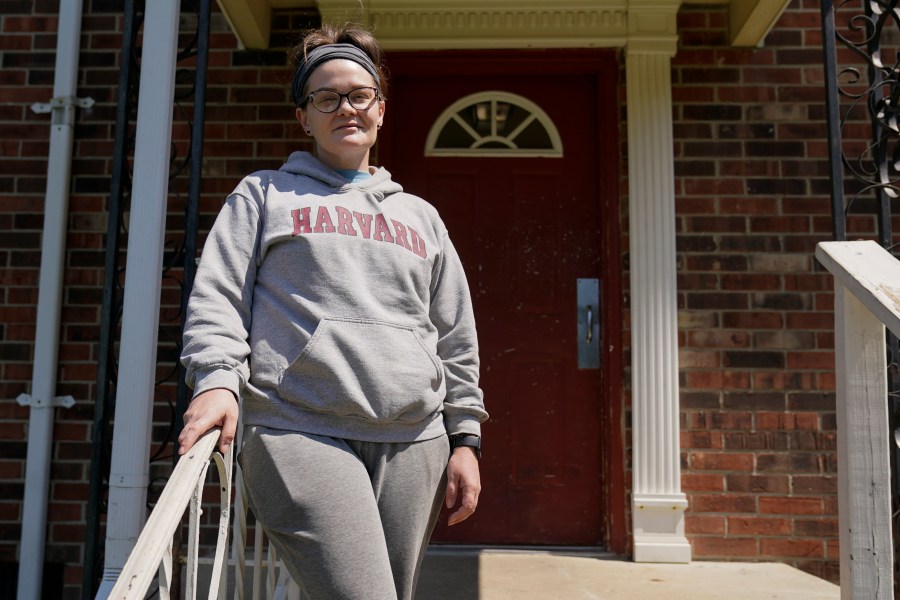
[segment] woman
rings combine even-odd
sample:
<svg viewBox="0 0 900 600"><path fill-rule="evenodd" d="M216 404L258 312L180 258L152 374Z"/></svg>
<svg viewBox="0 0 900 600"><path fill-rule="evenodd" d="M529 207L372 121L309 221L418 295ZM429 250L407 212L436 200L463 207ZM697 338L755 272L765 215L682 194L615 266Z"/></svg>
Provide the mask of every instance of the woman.
<svg viewBox="0 0 900 600"><path fill-rule="evenodd" d="M206 242L189 304L182 359L194 394L179 441L184 454L202 433L217 425L224 430L220 447L224 452L234 439L240 404L244 427L240 458L251 508L298 584L310 598L412 599L424 551L444 498L453 525L474 513L480 488L477 453L480 449L480 423L487 418L478 384L478 350L470 297L460 261L434 207L402 190L385 169L371 166L368 159L385 115L385 85L381 48L369 32L354 26L314 30L297 47L292 93L300 126L316 141L316 155L296 151L278 171L263 171L247 176L227 200Z"/></svg>

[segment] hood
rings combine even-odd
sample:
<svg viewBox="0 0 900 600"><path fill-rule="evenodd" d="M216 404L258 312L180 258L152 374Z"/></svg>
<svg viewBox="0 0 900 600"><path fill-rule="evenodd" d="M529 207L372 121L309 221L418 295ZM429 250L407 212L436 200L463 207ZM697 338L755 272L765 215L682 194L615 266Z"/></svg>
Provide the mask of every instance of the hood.
<svg viewBox="0 0 900 600"><path fill-rule="evenodd" d="M392 180L391 175L387 170L381 167L368 167L372 177L362 182L351 183L330 167L321 162L318 158L308 152L297 151L290 154L287 161L278 170L312 178L326 186L337 190L352 189L375 193L383 197L404 191L402 186Z"/></svg>

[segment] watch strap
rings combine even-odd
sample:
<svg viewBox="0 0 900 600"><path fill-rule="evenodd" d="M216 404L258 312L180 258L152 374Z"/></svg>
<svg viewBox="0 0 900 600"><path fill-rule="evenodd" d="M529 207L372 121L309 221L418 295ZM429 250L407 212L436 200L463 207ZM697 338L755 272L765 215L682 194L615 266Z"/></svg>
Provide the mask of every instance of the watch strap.
<svg viewBox="0 0 900 600"><path fill-rule="evenodd" d="M455 435L450 438L450 444L451 452L461 446L471 447L475 452L477 458L481 459L481 437L476 435L468 434L461 434L459 435Z"/></svg>

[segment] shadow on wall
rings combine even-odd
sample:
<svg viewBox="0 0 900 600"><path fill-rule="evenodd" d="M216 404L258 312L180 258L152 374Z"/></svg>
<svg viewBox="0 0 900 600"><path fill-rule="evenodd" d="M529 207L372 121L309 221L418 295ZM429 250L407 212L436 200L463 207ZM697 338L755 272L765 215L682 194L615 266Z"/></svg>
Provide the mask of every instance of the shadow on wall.
<svg viewBox="0 0 900 600"><path fill-rule="evenodd" d="M42 600L57 600L63 597L64 573L64 563L45 563L43 572L42 591ZM0 600L16 600L17 594L18 570L19 566L18 562L0 562Z"/></svg>

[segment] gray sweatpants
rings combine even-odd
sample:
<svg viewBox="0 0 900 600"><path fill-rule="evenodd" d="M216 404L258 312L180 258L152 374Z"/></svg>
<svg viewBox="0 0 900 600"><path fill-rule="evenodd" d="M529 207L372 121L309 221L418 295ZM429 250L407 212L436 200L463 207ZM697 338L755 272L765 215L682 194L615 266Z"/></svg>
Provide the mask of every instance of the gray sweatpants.
<svg viewBox="0 0 900 600"><path fill-rule="evenodd" d="M439 513L445 490L449 445L446 436L416 443L385 443L353 441L253 426L245 428L240 458L249 505L301 590L312 600L412 600L424 552Z"/></svg>

